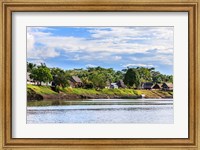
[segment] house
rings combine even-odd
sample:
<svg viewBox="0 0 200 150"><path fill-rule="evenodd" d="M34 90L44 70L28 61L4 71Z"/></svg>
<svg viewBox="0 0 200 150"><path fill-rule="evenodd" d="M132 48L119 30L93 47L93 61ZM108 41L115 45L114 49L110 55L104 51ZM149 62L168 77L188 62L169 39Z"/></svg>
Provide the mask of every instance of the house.
<svg viewBox="0 0 200 150"><path fill-rule="evenodd" d="M110 85L110 89L118 89L118 87L117 83L111 83Z"/></svg>
<svg viewBox="0 0 200 150"><path fill-rule="evenodd" d="M162 88L162 90L166 91L170 91L173 90L173 84L171 83L163 83Z"/></svg>
<svg viewBox="0 0 200 150"><path fill-rule="evenodd" d="M126 86L123 81L124 80L120 80L117 82L117 86L120 88L126 88Z"/></svg>
<svg viewBox="0 0 200 150"><path fill-rule="evenodd" d="M72 76L70 80L69 81L70 87L82 87L83 86L83 82L81 80L78 76Z"/></svg>
<svg viewBox="0 0 200 150"><path fill-rule="evenodd" d="M151 82L146 82L142 84L142 89L152 90L150 89L152 89L154 84Z"/></svg>
<svg viewBox="0 0 200 150"><path fill-rule="evenodd" d="M157 83L151 88L156 89L158 90L159 88L159 90L162 89L162 84L159 84Z"/></svg>
<svg viewBox="0 0 200 150"><path fill-rule="evenodd" d="M52 82L41 82L41 85L44 86L51 86L52 84Z"/></svg>

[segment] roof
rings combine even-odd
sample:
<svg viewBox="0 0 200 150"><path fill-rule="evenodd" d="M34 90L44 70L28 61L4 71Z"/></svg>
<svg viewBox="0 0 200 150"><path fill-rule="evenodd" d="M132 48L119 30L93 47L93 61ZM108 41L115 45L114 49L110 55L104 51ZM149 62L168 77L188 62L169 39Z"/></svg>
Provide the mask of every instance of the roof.
<svg viewBox="0 0 200 150"><path fill-rule="evenodd" d="M75 82L79 82L82 83L81 79L77 76L72 76L72 78Z"/></svg>
<svg viewBox="0 0 200 150"><path fill-rule="evenodd" d="M162 88L164 84L165 85L169 88L173 88L173 83L163 83Z"/></svg>
<svg viewBox="0 0 200 150"><path fill-rule="evenodd" d="M118 87L117 83L112 83L111 82L110 87L114 87L118 88Z"/></svg>
<svg viewBox="0 0 200 150"><path fill-rule="evenodd" d="M153 87L153 83L151 82L146 82L144 83L143 84L143 88L152 88Z"/></svg>
<svg viewBox="0 0 200 150"><path fill-rule="evenodd" d="M125 87L125 85L123 81L124 80L119 80L117 83L117 85L121 87Z"/></svg>
<svg viewBox="0 0 200 150"><path fill-rule="evenodd" d="M160 84L156 83L153 87L154 88L155 86L159 86L157 87L162 88L162 84Z"/></svg>
<svg viewBox="0 0 200 150"><path fill-rule="evenodd" d="M117 83L111 83L111 85L117 85Z"/></svg>

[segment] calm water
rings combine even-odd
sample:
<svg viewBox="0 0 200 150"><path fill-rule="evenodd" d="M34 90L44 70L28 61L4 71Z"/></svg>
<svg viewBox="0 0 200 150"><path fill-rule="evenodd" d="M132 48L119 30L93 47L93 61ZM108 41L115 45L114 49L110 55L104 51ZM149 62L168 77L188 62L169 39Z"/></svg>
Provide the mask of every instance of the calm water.
<svg viewBox="0 0 200 150"><path fill-rule="evenodd" d="M67 105L53 106L27 107L27 123L35 124L50 123L141 123L162 124L172 124L174 116L173 105L173 100L171 99L164 100L154 99L113 99L93 99L95 100L73 101L67 101Z"/></svg>

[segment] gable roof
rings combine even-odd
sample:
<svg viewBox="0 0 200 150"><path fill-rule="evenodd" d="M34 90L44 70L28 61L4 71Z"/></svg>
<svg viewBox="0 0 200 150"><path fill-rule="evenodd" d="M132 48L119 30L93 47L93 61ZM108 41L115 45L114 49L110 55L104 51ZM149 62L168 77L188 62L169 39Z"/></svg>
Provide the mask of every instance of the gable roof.
<svg viewBox="0 0 200 150"><path fill-rule="evenodd" d="M117 85L117 83L111 83L111 85Z"/></svg>
<svg viewBox="0 0 200 150"><path fill-rule="evenodd" d="M161 88L162 88L162 84L160 84L156 83L153 87L154 88L158 87Z"/></svg>
<svg viewBox="0 0 200 150"><path fill-rule="evenodd" d="M162 87L165 86L167 86L169 88L173 88L173 83L163 83Z"/></svg>
<svg viewBox="0 0 200 150"><path fill-rule="evenodd" d="M75 82L79 83L78 82L82 83L81 79L77 76L72 76L72 78Z"/></svg>
<svg viewBox="0 0 200 150"><path fill-rule="evenodd" d="M143 83L142 87L145 88L152 88L153 87L153 83L151 82L147 82Z"/></svg>
<svg viewBox="0 0 200 150"><path fill-rule="evenodd" d="M119 80L117 83L117 85L120 87L124 87L122 88L126 87L123 81L124 80Z"/></svg>

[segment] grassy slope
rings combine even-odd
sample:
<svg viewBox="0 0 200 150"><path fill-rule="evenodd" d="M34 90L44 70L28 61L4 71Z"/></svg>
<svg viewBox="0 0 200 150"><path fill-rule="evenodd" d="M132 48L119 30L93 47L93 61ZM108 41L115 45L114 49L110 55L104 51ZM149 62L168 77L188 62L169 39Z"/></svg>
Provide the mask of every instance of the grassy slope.
<svg viewBox="0 0 200 150"><path fill-rule="evenodd" d="M94 89L90 89L74 88L66 88L61 90L63 91L61 92L68 94L85 95L99 95L103 94L110 95L127 96L137 96L145 93L146 97L152 98L165 97L169 97L173 95L173 92L168 92L156 90L142 90L124 89L106 89L98 90L98 91ZM40 86L30 85L28 84L27 86L28 92L31 88L34 91L38 94L59 94L51 90L51 88L47 86Z"/></svg>
<svg viewBox="0 0 200 150"><path fill-rule="evenodd" d="M27 90L29 91L31 89L37 93L38 94L58 94L52 90L51 89L49 86L39 86L28 84L27 85Z"/></svg>
<svg viewBox="0 0 200 150"><path fill-rule="evenodd" d="M173 92L167 91L153 90L136 90L140 95L143 94L145 94L145 96L150 98L165 97L169 97L173 96Z"/></svg>
<svg viewBox="0 0 200 150"><path fill-rule="evenodd" d="M62 91L66 93L72 94L87 95L87 94L94 95L106 94L107 95L116 95L123 96L127 95L134 96L139 95L138 92L132 89L106 89L98 90L98 91L94 89L89 89L73 88L66 88Z"/></svg>

